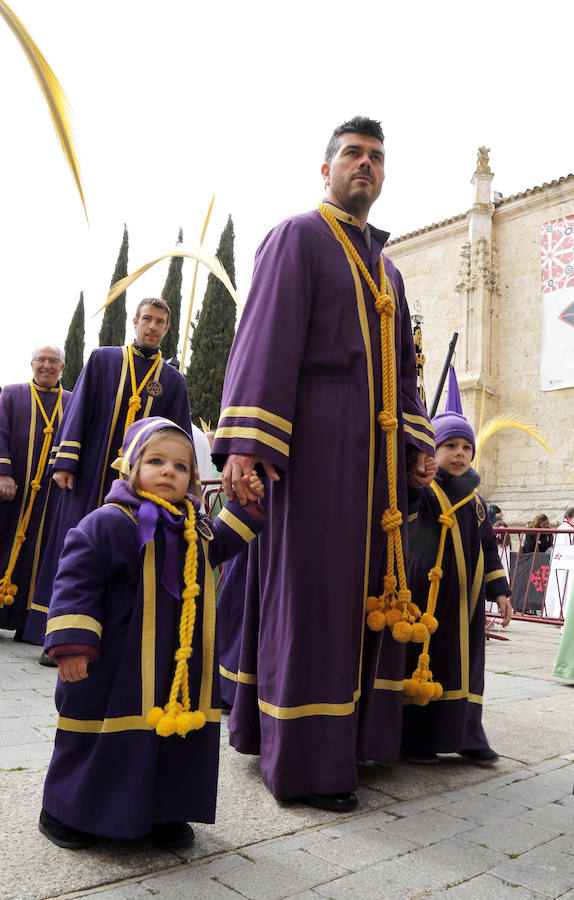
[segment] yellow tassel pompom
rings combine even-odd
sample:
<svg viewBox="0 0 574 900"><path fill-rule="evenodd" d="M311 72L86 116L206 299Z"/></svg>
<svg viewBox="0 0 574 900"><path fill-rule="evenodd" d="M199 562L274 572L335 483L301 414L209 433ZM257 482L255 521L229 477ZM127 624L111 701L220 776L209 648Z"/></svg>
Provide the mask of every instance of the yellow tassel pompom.
<svg viewBox="0 0 574 900"><path fill-rule="evenodd" d="M419 687L419 692L420 696L428 699L429 700L434 697L434 682L422 682Z"/></svg>
<svg viewBox="0 0 574 900"><path fill-rule="evenodd" d="M428 705L429 701L429 698L419 695L421 694L416 694L418 695L412 699L414 700L412 701L415 705L424 706Z"/></svg>
<svg viewBox="0 0 574 900"><path fill-rule="evenodd" d="M433 634L437 630L438 626L438 621L436 617L428 613L424 613L421 617L420 621L428 630L429 634Z"/></svg>
<svg viewBox="0 0 574 900"><path fill-rule="evenodd" d="M412 641L416 643L424 643L429 636L429 632L425 624L421 622L417 622L412 627Z"/></svg>
<svg viewBox="0 0 574 900"><path fill-rule="evenodd" d="M367 596L366 607L367 613L370 613L374 611L379 609L379 598L375 596Z"/></svg>
<svg viewBox="0 0 574 900"><path fill-rule="evenodd" d="M148 713L146 719L148 725L155 729L164 714L164 710L160 707L153 707Z"/></svg>
<svg viewBox="0 0 574 900"><path fill-rule="evenodd" d="M398 642L405 643L411 639L412 631L412 626L408 622L400 621L393 626L392 631L393 638Z"/></svg>
<svg viewBox="0 0 574 900"><path fill-rule="evenodd" d="M402 615L400 610L393 608L386 613L386 620L387 624L391 629L398 623L402 621Z"/></svg>
<svg viewBox="0 0 574 900"><path fill-rule="evenodd" d="M378 610L374 610L368 614L367 619L367 624L370 629L374 631L378 631L382 630L385 626L387 617L383 613Z"/></svg>
<svg viewBox="0 0 574 900"><path fill-rule="evenodd" d="M409 602L407 608L409 613L416 618L419 618L421 615L421 611L417 604L413 602Z"/></svg>
<svg viewBox="0 0 574 900"><path fill-rule="evenodd" d="M418 686L419 682L412 678L404 680L404 692L406 696L413 697L417 696L418 690Z"/></svg>
<svg viewBox="0 0 574 900"><path fill-rule="evenodd" d="M443 692L443 688L441 684L437 682L434 682L434 694L432 698L433 700L437 700L438 699L442 696Z"/></svg>
<svg viewBox="0 0 574 900"><path fill-rule="evenodd" d="M175 733L177 729L177 721L175 715L164 714L156 726L156 731L159 736L168 737Z"/></svg>
<svg viewBox="0 0 574 900"><path fill-rule="evenodd" d="M178 735L184 737L193 727L193 713L189 712L183 712L176 716L176 731Z"/></svg>
<svg viewBox="0 0 574 900"><path fill-rule="evenodd" d="M199 730L205 725L206 721L206 716L201 710L197 710L191 714L193 720L192 725L192 730Z"/></svg>

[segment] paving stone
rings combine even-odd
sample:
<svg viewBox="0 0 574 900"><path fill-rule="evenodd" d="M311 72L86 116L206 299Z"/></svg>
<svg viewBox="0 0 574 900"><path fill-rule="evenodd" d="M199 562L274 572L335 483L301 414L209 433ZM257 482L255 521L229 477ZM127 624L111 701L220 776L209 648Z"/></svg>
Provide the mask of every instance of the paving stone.
<svg viewBox="0 0 574 900"><path fill-rule="evenodd" d="M564 768L567 764L569 758L562 755L546 759L535 765L529 767L529 771L534 774L541 774L552 771L556 769ZM572 754L570 759L574 760L574 754Z"/></svg>
<svg viewBox="0 0 574 900"><path fill-rule="evenodd" d="M477 847L454 838L448 841L426 847L398 859L378 864L350 875L344 876L325 885L317 885L315 890L324 896L338 900L346 898L383 898L387 900L416 896L415 892L431 892L485 872L505 857L494 851Z"/></svg>
<svg viewBox="0 0 574 900"><path fill-rule="evenodd" d="M473 799L452 802L448 805L441 808L443 812L480 824L485 824L516 816L526 808L510 801L487 796L481 796Z"/></svg>
<svg viewBox="0 0 574 900"><path fill-rule="evenodd" d="M340 824L335 823L326 827L321 829L320 833L325 834L331 837L345 837L352 833L357 833L374 828L381 828L384 824L396 821L397 817L386 812L381 811L358 816L352 820L348 820Z"/></svg>
<svg viewBox="0 0 574 900"><path fill-rule="evenodd" d="M284 850L280 842L256 848L251 848L246 853L246 859L235 854L216 861L210 864L211 873L223 884L253 900L282 900L288 895L308 889L346 873L346 869L300 850Z"/></svg>
<svg viewBox="0 0 574 900"><path fill-rule="evenodd" d="M551 897L557 896L574 886L574 858L565 853L544 846L538 847L523 854L515 859L511 859L493 868L490 873L503 879L511 884L517 884Z"/></svg>
<svg viewBox="0 0 574 900"><path fill-rule="evenodd" d="M555 787L543 780L544 776L536 776L536 777L505 786L493 793L489 793L489 797L500 800L508 800L529 808L540 806L562 799L567 791L562 787Z"/></svg>
<svg viewBox="0 0 574 900"><path fill-rule="evenodd" d="M402 835L394 835L376 828L371 828L359 832L355 831L339 837L327 835L324 831L303 835L297 835L277 843L283 853L287 849L298 849L352 871L357 871L380 861L401 856L419 848L420 844Z"/></svg>
<svg viewBox="0 0 574 900"><path fill-rule="evenodd" d="M401 836L421 846L432 844L452 837L473 828L473 823L457 817L449 815L440 809L421 814L414 814L398 820L380 826L381 830L388 834L395 836Z"/></svg>
<svg viewBox="0 0 574 900"><path fill-rule="evenodd" d="M509 885L498 878L488 874L484 874L454 886L446 891L434 892L428 896L433 900L440 898L444 900L543 900L548 896L536 893L524 888Z"/></svg>
<svg viewBox="0 0 574 900"><path fill-rule="evenodd" d="M552 803L545 806L541 806L534 809L523 812L509 820L509 824L517 821L530 823L534 825L557 830L562 833L568 832L571 829L574 818L572 814L572 810L559 803Z"/></svg>
<svg viewBox="0 0 574 900"><path fill-rule="evenodd" d="M551 841L547 844L548 848L561 851L569 854L570 855L574 855L574 820L572 823L572 830Z"/></svg>
<svg viewBox="0 0 574 900"><path fill-rule="evenodd" d="M464 840L484 846L509 854L519 854L541 844L545 844L559 836L560 832L556 829L552 829L511 819L499 824L491 824L465 832Z"/></svg>

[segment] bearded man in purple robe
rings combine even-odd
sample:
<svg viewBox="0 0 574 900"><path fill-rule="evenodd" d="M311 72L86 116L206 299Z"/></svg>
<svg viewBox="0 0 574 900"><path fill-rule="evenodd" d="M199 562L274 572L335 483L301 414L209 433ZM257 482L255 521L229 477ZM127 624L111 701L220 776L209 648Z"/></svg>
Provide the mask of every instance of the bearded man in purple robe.
<svg viewBox="0 0 574 900"><path fill-rule="evenodd" d="M346 812L356 807L357 761L394 759L400 751L405 646L394 640L388 628L375 632L366 625L367 597L390 592L403 605L407 603L403 543L407 512L407 471L425 485L435 471L433 429L416 391L416 368L409 314L401 274L381 251L389 235L366 223L370 208L380 194L384 177L384 138L379 123L359 116L334 130L321 169L327 194L318 209L288 219L272 230L258 250L251 290L229 360L213 454L223 473L226 496L231 497L234 484L242 502L241 476L259 462L265 470L267 528L249 554L241 648L235 700L229 726L231 744L242 753L259 754L263 780L277 800L298 798L310 806Z"/></svg>
<svg viewBox="0 0 574 900"><path fill-rule="evenodd" d="M101 347L93 351L75 386L52 451L53 479L61 490L59 505L38 578L35 599L31 606L24 637L30 643L43 645L48 610L59 559L67 532L87 514L100 506L118 473L110 467L121 447L125 431L134 421L151 416L161 416L171 420L191 435L191 421L185 378L163 360L159 346L169 327L171 309L163 299L150 298L139 302L134 318L135 338L132 344L122 347ZM51 664L43 653L40 662L45 665Z"/></svg>
<svg viewBox="0 0 574 900"><path fill-rule="evenodd" d="M14 640L21 640L28 611L34 599L37 573L58 500L57 491L49 476L47 463L55 436L71 394L62 388L59 379L64 367L64 353L58 346L38 346L34 351L31 363L33 378L29 383L6 385L0 397L0 525L0 628L15 630Z"/></svg>

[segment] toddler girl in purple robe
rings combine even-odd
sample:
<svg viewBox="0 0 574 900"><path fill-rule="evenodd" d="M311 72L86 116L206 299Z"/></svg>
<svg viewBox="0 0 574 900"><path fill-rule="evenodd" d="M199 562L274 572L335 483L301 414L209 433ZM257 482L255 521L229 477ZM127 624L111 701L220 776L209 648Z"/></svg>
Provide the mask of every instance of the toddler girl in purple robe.
<svg viewBox="0 0 574 900"><path fill-rule="evenodd" d="M475 450L474 432L462 413L448 410L434 418L438 471L433 482L419 491L413 484L409 488L410 513L408 579L414 602L427 614L423 618L428 627L425 643L408 645L407 652L402 744L404 757L412 763L439 763L438 753L456 753L476 764L491 765L499 758L489 745L481 723L485 657L485 597L497 603L506 627L513 613L508 597L510 591L498 556L496 539L488 517L484 500L476 493L481 478L471 465Z"/></svg>
<svg viewBox="0 0 574 900"><path fill-rule="evenodd" d="M51 600L45 647L58 668L56 700L59 716L54 752L47 775L39 828L53 843L72 850L91 845L98 836L123 839L149 838L160 847L175 849L191 845L195 835L188 821L214 822L217 784L220 708L217 652L215 644L215 596L212 568L236 554L261 530L263 517L255 501L262 495L262 483L254 471L243 479L250 497L247 506L229 501L214 522L201 513L194 450L189 435L169 420L156 417L136 421L125 433L121 456L113 464L123 475L114 482L104 506L85 517L66 537Z"/></svg>

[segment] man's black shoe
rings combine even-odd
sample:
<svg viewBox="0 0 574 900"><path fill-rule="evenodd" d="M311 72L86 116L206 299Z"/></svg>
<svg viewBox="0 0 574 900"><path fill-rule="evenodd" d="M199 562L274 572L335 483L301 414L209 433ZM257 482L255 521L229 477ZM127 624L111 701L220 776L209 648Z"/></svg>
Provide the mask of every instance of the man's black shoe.
<svg viewBox="0 0 574 900"><path fill-rule="evenodd" d="M95 843L95 836L66 825L58 820L42 809L38 825L39 829L51 842L60 847L73 850L86 848Z"/></svg>
<svg viewBox="0 0 574 900"><path fill-rule="evenodd" d="M182 849L190 846L194 843L195 835L193 829L187 822L176 822L172 823L160 823L152 825L150 836L151 841L161 848L168 850L173 850Z"/></svg>
<svg viewBox="0 0 574 900"><path fill-rule="evenodd" d="M19 643L24 641L23 634L24 636L24 629L22 628L18 628L15 632L13 637L13 641Z"/></svg>
<svg viewBox="0 0 574 900"><path fill-rule="evenodd" d="M353 793L342 793L338 794L313 794L302 796L299 800L305 805L320 809L338 812L350 812L357 808L358 802L356 795Z"/></svg>
<svg viewBox="0 0 574 900"><path fill-rule="evenodd" d="M50 658L47 652L43 650L40 656L38 661L40 665L47 667L52 667L57 668L57 663L53 662Z"/></svg>
<svg viewBox="0 0 574 900"><path fill-rule="evenodd" d="M498 754L490 748L481 748L479 749L461 751L459 755L479 765L486 766L494 765L499 759Z"/></svg>

